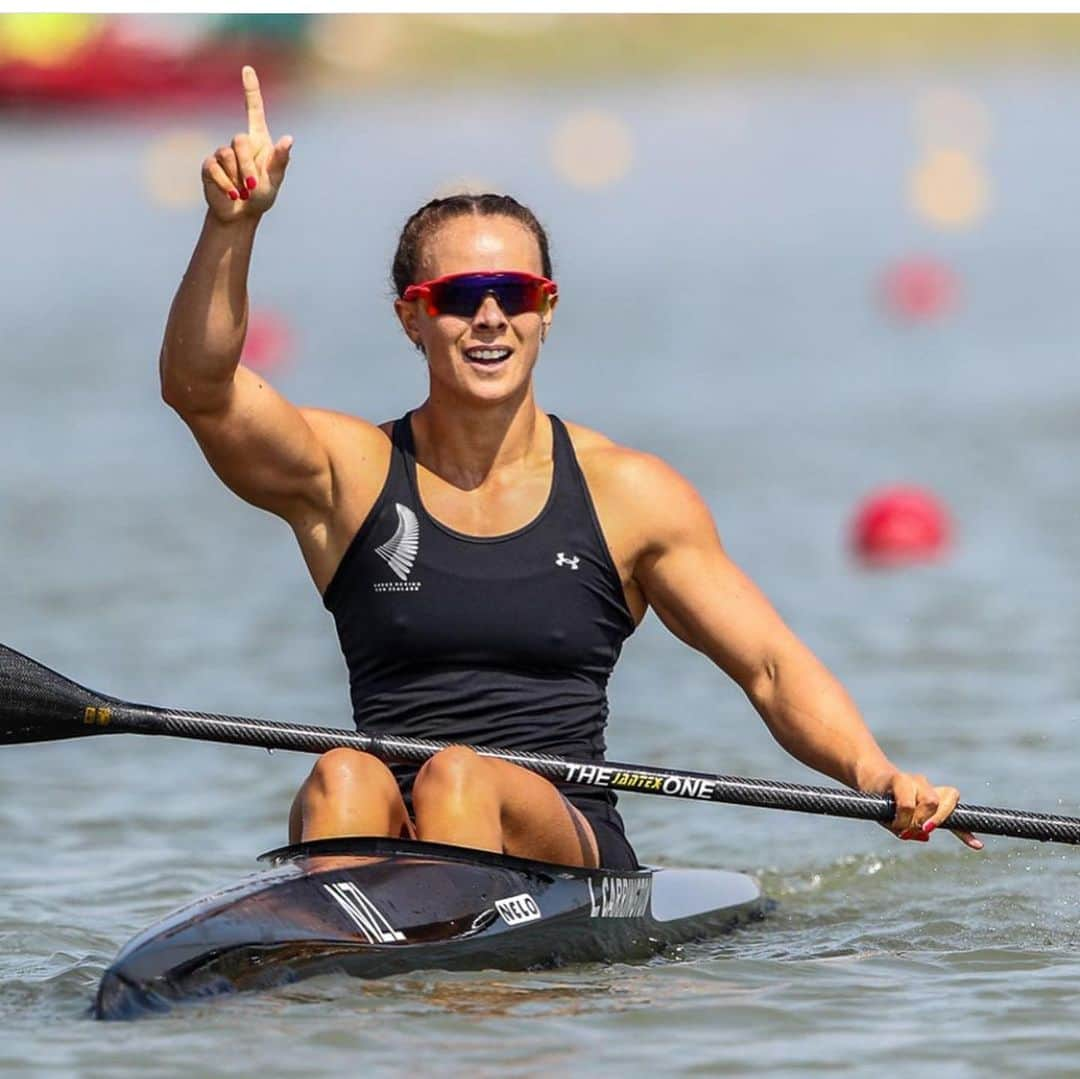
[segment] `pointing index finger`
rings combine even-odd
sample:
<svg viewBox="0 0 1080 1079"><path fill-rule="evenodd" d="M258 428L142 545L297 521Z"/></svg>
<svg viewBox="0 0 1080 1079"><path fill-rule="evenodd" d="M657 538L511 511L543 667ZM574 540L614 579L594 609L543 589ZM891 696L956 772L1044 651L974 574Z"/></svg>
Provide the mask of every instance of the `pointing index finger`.
<svg viewBox="0 0 1080 1079"><path fill-rule="evenodd" d="M253 67L245 65L242 70L249 134L254 135L268 135L268 129L258 77Z"/></svg>

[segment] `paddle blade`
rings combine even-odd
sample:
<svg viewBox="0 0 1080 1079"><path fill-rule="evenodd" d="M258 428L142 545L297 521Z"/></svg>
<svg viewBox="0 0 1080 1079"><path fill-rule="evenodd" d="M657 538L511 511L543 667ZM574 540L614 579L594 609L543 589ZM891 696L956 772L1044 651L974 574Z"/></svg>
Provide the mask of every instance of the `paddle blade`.
<svg viewBox="0 0 1080 1079"><path fill-rule="evenodd" d="M0 744L26 743L70 738L105 732L109 728L99 725L102 719L107 720L108 700L0 643Z"/></svg>

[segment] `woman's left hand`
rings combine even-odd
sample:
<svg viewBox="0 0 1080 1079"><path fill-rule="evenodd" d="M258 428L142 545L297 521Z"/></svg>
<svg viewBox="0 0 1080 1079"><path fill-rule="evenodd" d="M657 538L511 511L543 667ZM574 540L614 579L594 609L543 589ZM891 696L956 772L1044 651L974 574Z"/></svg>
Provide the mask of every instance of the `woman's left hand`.
<svg viewBox="0 0 1080 1079"><path fill-rule="evenodd" d="M896 814L892 822L884 825L902 840L928 841L933 831L947 819L959 802L959 791L953 787L931 785L926 776L899 772L884 777L870 788L872 792L891 795L896 802ZM970 832L954 831L954 835L972 850L983 850L983 843Z"/></svg>

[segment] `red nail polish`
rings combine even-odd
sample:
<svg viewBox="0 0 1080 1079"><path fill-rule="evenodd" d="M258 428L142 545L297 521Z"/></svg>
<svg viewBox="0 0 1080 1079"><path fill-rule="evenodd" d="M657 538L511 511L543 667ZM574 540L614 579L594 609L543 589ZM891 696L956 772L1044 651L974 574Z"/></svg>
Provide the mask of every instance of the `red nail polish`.
<svg viewBox="0 0 1080 1079"><path fill-rule="evenodd" d="M248 191L253 190L257 187L257 182L256 178L252 176L247 176L245 181Z"/></svg>
<svg viewBox="0 0 1080 1079"><path fill-rule="evenodd" d="M236 201L240 197L238 192L235 190L230 190L228 193L230 200Z"/></svg>
<svg viewBox="0 0 1080 1079"><path fill-rule="evenodd" d="M245 201L249 199L250 195L246 188L239 191L239 198Z"/></svg>
<svg viewBox="0 0 1080 1079"><path fill-rule="evenodd" d="M938 827L938 823L929 819L922 827L923 833L928 836Z"/></svg>

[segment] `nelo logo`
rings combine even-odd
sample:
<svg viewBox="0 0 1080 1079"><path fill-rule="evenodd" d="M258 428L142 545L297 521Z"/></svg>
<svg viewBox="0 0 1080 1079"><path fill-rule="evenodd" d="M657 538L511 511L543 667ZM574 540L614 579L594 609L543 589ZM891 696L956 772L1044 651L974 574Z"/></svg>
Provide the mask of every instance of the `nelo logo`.
<svg viewBox="0 0 1080 1079"><path fill-rule="evenodd" d="M534 898L526 892L518 895L494 901L496 908L507 925L513 926L539 920L542 914Z"/></svg>

